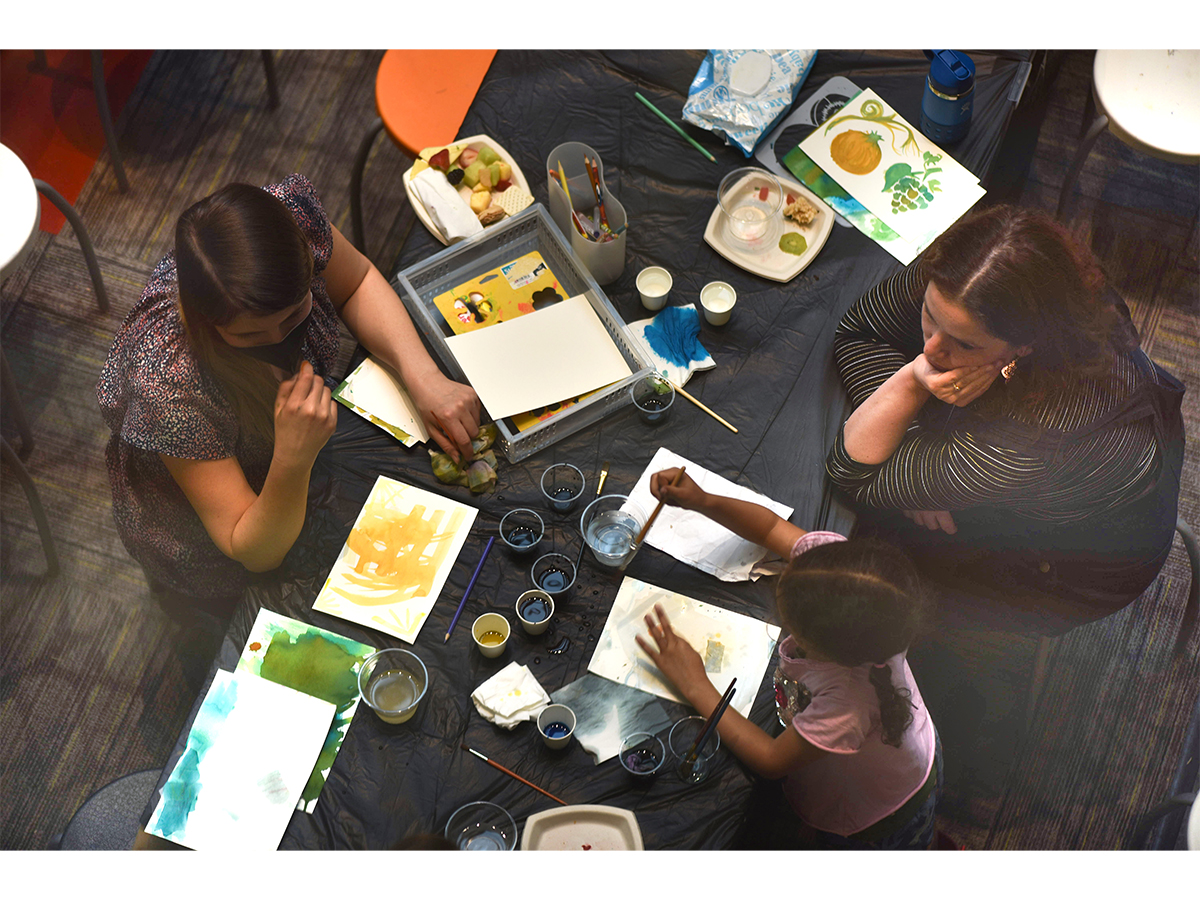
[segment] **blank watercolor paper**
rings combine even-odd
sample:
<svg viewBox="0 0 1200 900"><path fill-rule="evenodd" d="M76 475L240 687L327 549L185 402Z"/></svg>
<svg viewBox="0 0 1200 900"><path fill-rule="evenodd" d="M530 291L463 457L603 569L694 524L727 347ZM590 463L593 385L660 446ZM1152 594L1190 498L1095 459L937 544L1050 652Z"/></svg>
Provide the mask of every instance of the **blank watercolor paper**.
<svg viewBox="0 0 1200 900"><path fill-rule="evenodd" d="M218 670L193 724L185 750L163 788L160 800L146 827L147 832L196 850L244 852L276 849L286 829L329 730L335 705L251 674Z"/></svg>
<svg viewBox="0 0 1200 900"><path fill-rule="evenodd" d="M446 342L492 419L499 419L558 403L631 376L632 371L585 295L578 295L540 310L472 332L451 336Z"/></svg>
<svg viewBox="0 0 1200 900"><path fill-rule="evenodd" d="M744 715L748 715L780 634L780 627L625 576L588 667L588 672L687 706L687 701L662 674L635 642L638 634L650 641L644 619L660 603L677 634L699 652L704 661L707 674L718 690L724 691L733 677L738 678L731 706Z"/></svg>
<svg viewBox="0 0 1200 900"><path fill-rule="evenodd" d="M384 476L379 476L312 608L369 627L413 643L437 599L477 516L475 508ZM484 335L498 326L477 332Z"/></svg>
<svg viewBox="0 0 1200 900"><path fill-rule="evenodd" d="M357 677L362 664L375 652L375 648L318 627L260 608L236 668L330 702L336 707L333 721L297 807L305 812L312 813L360 700Z"/></svg>
<svg viewBox="0 0 1200 900"><path fill-rule="evenodd" d="M428 441L429 437L415 405L402 383L384 366L368 356L333 392L334 398L358 414L395 437L406 446L411 446L420 441Z"/></svg>

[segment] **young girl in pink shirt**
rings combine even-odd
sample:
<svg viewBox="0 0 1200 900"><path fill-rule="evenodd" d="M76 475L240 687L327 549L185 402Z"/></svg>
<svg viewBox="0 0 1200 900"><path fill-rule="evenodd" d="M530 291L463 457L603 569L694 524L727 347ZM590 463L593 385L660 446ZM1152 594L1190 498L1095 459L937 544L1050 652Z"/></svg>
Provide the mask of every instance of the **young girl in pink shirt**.
<svg viewBox="0 0 1200 900"><path fill-rule="evenodd" d="M650 491L664 503L698 511L740 535L790 560L776 589L778 614L788 636L779 644L779 664L775 674L775 698L783 732L774 737L730 708L717 725L722 743L755 772L767 779L784 779L783 793L809 833L794 838L824 848L881 849L926 849L934 839L934 809L940 786L940 743L905 656L922 618L924 603L915 568L902 552L875 540L849 540L832 532L806 532L759 505L705 492L685 475L678 487L671 484L678 470L670 469L653 475ZM708 678L700 654L674 632L661 606L645 618L652 642L638 636L639 645L701 715L710 715L722 695Z"/></svg>

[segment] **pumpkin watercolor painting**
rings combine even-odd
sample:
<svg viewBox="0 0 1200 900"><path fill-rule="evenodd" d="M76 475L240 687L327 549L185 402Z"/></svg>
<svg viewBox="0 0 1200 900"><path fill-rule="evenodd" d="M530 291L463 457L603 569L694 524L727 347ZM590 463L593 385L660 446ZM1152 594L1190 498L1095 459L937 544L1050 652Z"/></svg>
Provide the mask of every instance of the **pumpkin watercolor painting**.
<svg viewBox="0 0 1200 900"><path fill-rule="evenodd" d="M860 204L910 244L923 249L984 196L977 177L910 124L869 88L852 98L837 113L798 145L813 163Z"/></svg>

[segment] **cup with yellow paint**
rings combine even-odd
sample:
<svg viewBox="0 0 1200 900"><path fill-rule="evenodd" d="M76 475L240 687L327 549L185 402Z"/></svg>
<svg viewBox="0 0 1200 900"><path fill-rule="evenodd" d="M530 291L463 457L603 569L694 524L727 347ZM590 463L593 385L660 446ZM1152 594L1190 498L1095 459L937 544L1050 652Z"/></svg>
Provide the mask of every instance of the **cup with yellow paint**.
<svg viewBox="0 0 1200 900"><path fill-rule="evenodd" d="M472 633L475 643L479 650L485 657L494 658L499 656L503 653L511 631L511 625L506 617L497 613L484 613L476 619L472 627Z"/></svg>

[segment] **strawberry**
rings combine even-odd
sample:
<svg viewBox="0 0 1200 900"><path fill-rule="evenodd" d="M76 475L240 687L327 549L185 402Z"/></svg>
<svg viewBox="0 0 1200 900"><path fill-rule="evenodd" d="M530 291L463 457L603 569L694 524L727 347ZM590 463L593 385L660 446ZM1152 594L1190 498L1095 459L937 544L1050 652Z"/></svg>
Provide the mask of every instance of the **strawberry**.
<svg viewBox="0 0 1200 900"><path fill-rule="evenodd" d="M448 149L443 149L431 157L429 161L430 166L444 172L448 171L450 164L449 153Z"/></svg>
<svg viewBox="0 0 1200 900"><path fill-rule="evenodd" d="M786 197L786 201L787 205L792 205L795 201L795 197L789 193Z"/></svg>
<svg viewBox="0 0 1200 900"><path fill-rule="evenodd" d="M764 185L759 191L759 197L760 201L766 201L768 196L769 191L768 187Z"/></svg>

